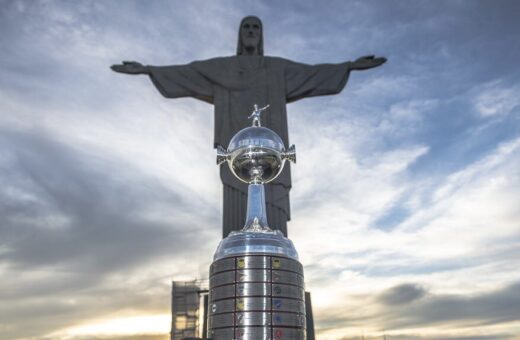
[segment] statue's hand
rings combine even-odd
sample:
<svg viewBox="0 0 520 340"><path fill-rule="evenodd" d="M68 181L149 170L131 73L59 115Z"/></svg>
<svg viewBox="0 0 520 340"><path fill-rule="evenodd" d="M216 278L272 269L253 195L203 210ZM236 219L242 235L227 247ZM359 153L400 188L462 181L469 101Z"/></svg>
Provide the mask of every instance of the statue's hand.
<svg viewBox="0 0 520 340"><path fill-rule="evenodd" d="M148 72L147 67L142 65L141 63L133 61L123 61L122 64L116 64L111 66L111 69L116 72L128 74L147 74Z"/></svg>
<svg viewBox="0 0 520 340"><path fill-rule="evenodd" d="M387 59L383 57L377 57L377 58L373 55L367 55L369 56L364 56L359 58L355 61L351 63L351 69L356 70L364 70L372 68L379 66L383 64L387 61Z"/></svg>

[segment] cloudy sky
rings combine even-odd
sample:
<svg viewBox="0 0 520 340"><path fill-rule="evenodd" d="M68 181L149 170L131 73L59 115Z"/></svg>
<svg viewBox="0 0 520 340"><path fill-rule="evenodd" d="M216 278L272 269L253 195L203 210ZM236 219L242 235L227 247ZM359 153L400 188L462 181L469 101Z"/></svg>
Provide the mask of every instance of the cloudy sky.
<svg viewBox="0 0 520 340"><path fill-rule="evenodd" d="M390 60L381 68L352 74L345 90L340 95L302 100L288 106L291 142L298 148L298 162L293 168L292 211L289 233L300 253L312 298L319 340L374 338L407 339L517 339L520 332L520 165L520 3L516 1L270 1L3 1L0 7L0 317L0 339L44 339L48 340L123 339L166 340L169 329L171 280L204 279L221 233L221 190L212 142L213 121L211 105L191 99L168 100L161 97L146 76L126 76L110 71L109 66L122 60L136 60L153 65L179 64L235 53L239 19L248 14L258 15L264 22L266 54L311 64L341 62L369 54L384 55Z"/></svg>

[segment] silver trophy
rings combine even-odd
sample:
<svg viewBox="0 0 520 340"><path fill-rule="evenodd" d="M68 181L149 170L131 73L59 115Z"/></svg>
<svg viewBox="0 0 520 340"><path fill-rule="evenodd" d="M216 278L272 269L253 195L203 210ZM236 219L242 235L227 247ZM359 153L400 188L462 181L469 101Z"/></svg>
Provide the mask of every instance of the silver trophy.
<svg viewBox="0 0 520 340"><path fill-rule="evenodd" d="M252 121L252 126L241 130L230 140L228 151L219 146L217 150L217 164L219 165L227 161L232 173L240 180L249 184L248 191L247 217L243 231L271 231L267 223L265 204L264 184L273 180L281 173L285 160L296 162L295 145L286 150L283 142L279 136L271 130L261 126L260 115L269 105L259 109L255 103L253 112L249 117Z"/></svg>
<svg viewBox="0 0 520 340"><path fill-rule="evenodd" d="M208 328L209 336L214 340L260 340L305 339L305 311L303 270L293 243L278 230L273 230L268 226L265 203L264 184L274 180L281 172L286 160L296 162L294 145L286 149L280 137L270 129L261 126L260 114L269 107L260 108L254 104L254 111L249 117L252 121L252 126L239 131L231 140L227 150L221 147L217 151L217 165L227 162L234 175L242 181L248 183L248 196L247 215L244 227L241 231L233 231L219 244L210 269L210 286Z"/></svg>

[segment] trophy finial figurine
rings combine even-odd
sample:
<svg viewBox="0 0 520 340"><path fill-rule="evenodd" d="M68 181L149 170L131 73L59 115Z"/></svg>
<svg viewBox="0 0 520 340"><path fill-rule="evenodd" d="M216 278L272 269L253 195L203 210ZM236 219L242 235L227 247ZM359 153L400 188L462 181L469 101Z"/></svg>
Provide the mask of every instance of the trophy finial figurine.
<svg viewBox="0 0 520 340"><path fill-rule="evenodd" d="M269 106L269 104L265 106L262 108L258 108L258 104L254 104L254 110L248 118L250 119L252 118L253 119L252 126L262 127L261 126L260 116L262 112L262 111L266 110Z"/></svg>

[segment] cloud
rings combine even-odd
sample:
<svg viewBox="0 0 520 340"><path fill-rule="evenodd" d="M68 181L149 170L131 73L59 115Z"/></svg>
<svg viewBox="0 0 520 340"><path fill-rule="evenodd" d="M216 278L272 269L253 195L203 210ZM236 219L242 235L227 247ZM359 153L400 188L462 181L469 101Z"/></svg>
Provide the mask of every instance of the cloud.
<svg viewBox="0 0 520 340"><path fill-rule="evenodd" d="M437 294L430 292L426 295L424 288L416 284L404 284L385 290L377 298L377 306L370 301L370 295L356 297L361 300L355 305L365 304L364 308L357 308L353 313L347 313L339 307L329 309L318 316L320 322L327 327L320 329L322 335L334 337L344 332L352 335L336 338L341 339L353 339L367 333L367 338L381 339L385 335L391 339L474 339L495 337L499 339L513 339L516 334L514 330L518 325L518 312L519 286L517 282L507 286L473 295L457 294ZM376 329L367 325L378 324Z"/></svg>
<svg viewBox="0 0 520 340"><path fill-rule="evenodd" d="M0 90L0 275L4 278L0 292L0 339L45 339L82 325L97 325L107 321L170 313L170 279L206 278L207 267L219 239L221 189L214 159L211 106L188 99L168 100L161 97L145 77L130 77L111 72L108 65L132 58L147 64L174 64L234 53L239 19L248 14L260 15L266 29L266 53L308 63L340 62L371 53L388 57L388 63L375 70L352 73L345 91L340 95L303 100L288 106L292 141L298 147L298 164L293 166L292 217L288 230L300 253L312 295L319 337L328 339L384 335L397 339L512 339L520 326L511 316L519 311L509 303L517 301L520 236L518 232L519 162L517 100L519 69L512 67L519 58L514 46L518 24L515 1L411 5L400 0L391 4L358 2L320 4L308 0L296 4L228 1L214 3L170 1L149 3L12 1L0 8ZM86 338L107 339L108 335L90 335ZM149 334L149 339L168 338Z"/></svg>
<svg viewBox="0 0 520 340"><path fill-rule="evenodd" d="M379 297L380 301L389 306L407 304L411 302L421 298L425 296L426 292L424 288L419 285L409 284L401 284L386 291Z"/></svg>
<svg viewBox="0 0 520 340"><path fill-rule="evenodd" d="M479 91L474 100L475 109L483 118L494 117L502 117L506 116L519 108L520 100L517 95L520 91L520 87L502 84L500 81L494 81L480 87Z"/></svg>
<svg viewBox="0 0 520 340"><path fill-rule="evenodd" d="M500 289L475 296L445 295L431 295L401 307L401 310L392 310L386 318L385 325L387 330L391 329L413 327L415 328L427 325L437 325L441 323L458 324L458 327L486 325L504 323L518 321L518 316L520 312L520 283L515 283ZM389 308L396 308L394 303ZM383 299L383 302L388 303L388 300Z"/></svg>
<svg viewBox="0 0 520 340"><path fill-rule="evenodd" d="M393 204L407 207L408 214L391 229L376 230L367 222L378 215L362 217L362 205L352 200L347 209L337 202L342 192L364 180L361 176L343 187L337 185L328 198L321 198L330 193L314 191L312 199L327 201L326 205L307 205L306 210L313 209L303 218L294 218L299 232L293 238L302 255L306 270L307 283L312 293L321 336L338 338L342 331L361 335L361 329L378 333L379 329L362 326L374 318L372 324L383 324L379 307L371 306L369 296L379 294L381 301L396 308L392 313L398 321L400 316L399 302L403 302L403 308L408 305L430 300L430 295L443 296L451 293L462 301L483 295L493 287L518 280L515 269L518 264L518 257L512 254L518 251L518 208L515 202L520 192L518 178L519 145L516 138L498 146L481 159L433 184L421 177L415 182L405 175L408 170L407 162L397 161L400 167L386 166L394 157L376 157L377 161L368 164L376 169L397 169L387 178L384 171L375 176L385 178L384 184L394 181L394 186L404 191L394 190ZM379 195L381 185L367 185L363 196L365 201L372 195ZM441 321L454 327L441 335L448 337L458 332L463 335L464 331L456 331L457 320L452 323L447 320ZM408 324L398 324L394 330L401 329L421 327L420 322L415 319ZM426 327L410 332L405 334L427 334ZM434 311L437 305L424 303L424 309ZM388 205L382 205L380 210L383 215L388 211ZM481 324L474 327L483 331L489 326ZM497 304L487 310L491 318ZM371 170L365 169L361 174L367 177ZM335 178L329 175L317 177L323 179ZM370 211L375 212L377 205L372 204ZM343 173L350 167L342 165ZM494 324L502 324L497 320L490 320ZM334 297L330 296L329 291L335 291ZM405 282L419 282L410 285Z"/></svg>
<svg viewBox="0 0 520 340"><path fill-rule="evenodd" d="M198 272L200 264L210 261L209 256L200 255L200 250L189 246L213 237L202 224L193 227L191 219L196 209L201 222L206 219L206 225L211 225L212 215L202 213L213 209L193 204L195 200L186 195L180 196L156 180L100 154L95 163L84 151L74 149L54 140L48 135L3 130L0 142L3 157L0 163L4 174L2 180L0 234L4 248L0 256L4 265L0 269L6 279L0 296L5 303L9 302L9 310L2 309L2 338L10 338L16 334L37 335L72 324L79 318L84 320L118 310L132 312L138 305L142 313L146 310L163 312L168 310L169 275L192 275ZM160 218L146 218L149 210L169 201L169 209L162 209ZM32 327L28 329L22 325L16 325L19 319L31 319ZM165 279L161 267L170 267L169 274ZM184 255L193 258L191 263L184 261ZM120 170L111 174L113 167Z"/></svg>
<svg viewBox="0 0 520 340"><path fill-rule="evenodd" d="M119 172L117 176L111 177L98 171L87 170L81 156L66 147L43 136L25 135L3 131L4 139L9 149L13 151L12 157L14 161L8 169L10 176L4 179L4 186L13 190L7 190L8 196L3 199L11 204L4 204L3 225L23 228L27 234L8 237L19 246L2 256L20 264L57 264L61 261L69 261L77 257L87 257L90 251L94 250L99 256L104 253L105 260L93 265L100 269L105 266L110 270L112 260L122 261L112 265L123 265L125 261L131 262L135 259L144 257L142 251L151 251L161 249L160 244L168 233L165 225L135 219L149 202L155 199L169 201L182 210L188 209L186 198L169 191L153 181L136 183L135 194L129 195L124 193L126 189L123 185L130 182L130 177L139 177L130 173ZM135 249L124 257L116 256L121 251L120 247L130 247ZM120 235L125 235L124 245L119 241ZM183 240L176 238L180 242L175 246L183 247ZM183 221L173 219L172 223L183 224ZM93 245L98 246L95 250L90 248ZM56 226L56 220L63 221Z"/></svg>
<svg viewBox="0 0 520 340"><path fill-rule="evenodd" d="M473 336L442 336L442 340L501 340L512 339L511 335L503 334L495 334L491 336L481 336L477 335ZM438 335L433 336L415 335L410 336L410 335L393 334L386 337L389 339L402 340L415 340L419 339L424 340L435 340L440 339ZM362 338L367 340L372 339L381 339L381 336L363 336ZM357 336L352 337L344 337L339 340L357 340L361 337ZM383 338L387 335L383 334Z"/></svg>

